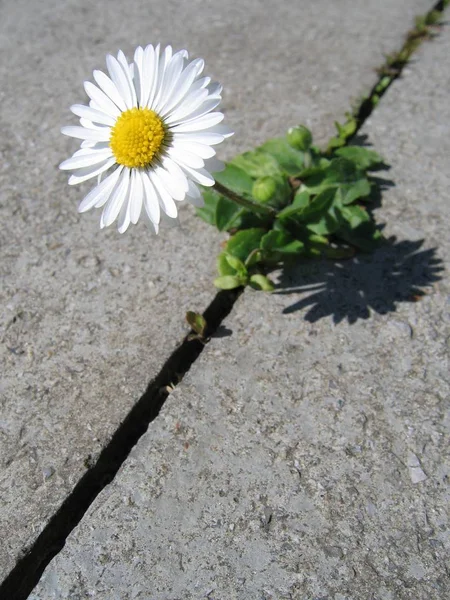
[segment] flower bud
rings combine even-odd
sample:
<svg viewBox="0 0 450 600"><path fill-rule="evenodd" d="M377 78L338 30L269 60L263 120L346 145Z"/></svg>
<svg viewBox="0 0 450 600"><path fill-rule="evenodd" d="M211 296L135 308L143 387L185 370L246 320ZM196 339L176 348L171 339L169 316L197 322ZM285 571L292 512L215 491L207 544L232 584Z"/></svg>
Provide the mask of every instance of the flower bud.
<svg viewBox="0 0 450 600"><path fill-rule="evenodd" d="M277 181L273 177L269 176L265 176L256 180L253 185L252 192L254 199L263 204L270 202L274 198L277 193Z"/></svg>
<svg viewBox="0 0 450 600"><path fill-rule="evenodd" d="M287 140L290 146L296 149L304 152L308 151L312 143L312 134L305 126L299 125L300 126L293 127L288 130L287 136Z"/></svg>

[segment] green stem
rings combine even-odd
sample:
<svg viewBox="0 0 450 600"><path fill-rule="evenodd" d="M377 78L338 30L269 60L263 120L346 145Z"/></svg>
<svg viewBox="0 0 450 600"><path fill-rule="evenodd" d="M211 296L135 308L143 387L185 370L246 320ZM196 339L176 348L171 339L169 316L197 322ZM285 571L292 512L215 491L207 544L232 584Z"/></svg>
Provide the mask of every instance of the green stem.
<svg viewBox="0 0 450 600"><path fill-rule="evenodd" d="M224 196L233 202L255 213L259 213L272 218L275 218L277 214L275 210L268 206L260 204L244 198L235 193L231 190L216 181L213 187L218 193Z"/></svg>

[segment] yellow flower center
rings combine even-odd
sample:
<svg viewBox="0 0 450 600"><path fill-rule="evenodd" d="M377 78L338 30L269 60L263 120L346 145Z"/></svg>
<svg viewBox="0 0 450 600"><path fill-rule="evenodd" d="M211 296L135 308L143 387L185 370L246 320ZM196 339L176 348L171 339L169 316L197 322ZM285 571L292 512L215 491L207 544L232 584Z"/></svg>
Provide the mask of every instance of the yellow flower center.
<svg viewBox="0 0 450 600"><path fill-rule="evenodd" d="M166 132L162 121L158 115L153 111L147 108L133 108L126 111L121 114L112 130L110 141L110 147L118 163L130 168L144 167L149 165L153 159L159 152L164 141Z"/></svg>

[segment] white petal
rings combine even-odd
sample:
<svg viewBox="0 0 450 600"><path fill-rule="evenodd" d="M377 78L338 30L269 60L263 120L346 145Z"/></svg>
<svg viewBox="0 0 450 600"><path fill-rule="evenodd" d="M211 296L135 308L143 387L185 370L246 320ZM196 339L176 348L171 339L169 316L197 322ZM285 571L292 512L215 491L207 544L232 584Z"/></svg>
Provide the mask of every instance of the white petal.
<svg viewBox="0 0 450 600"><path fill-rule="evenodd" d="M167 154L179 164L184 164L195 169L204 167L204 160L200 156L191 153L182 149L181 145L173 146L167 150Z"/></svg>
<svg viewBox="0 0 450 600"><path fill-rule="evenodd" d="M87 94L95 104L95 107L109 115L116 118L120 116L121 112L114 102L99 88L87 80L84 84L84 87Z"/></svg>
<svg viewBox="0 0 450 600"><path fill-rule="evenodd" d="M184 165L180 165L183 171L185 171L189 178L203 186L210 187L214 185L215 181L211 174L204 169L192 169Z"/></svg>
<svg viewBox="0 0 450 600"><path fill-rule="evenodd" d="M111 127L109 126L103 125L99 125L95 124L90 120L86 118L83 117L79 119L79 121L81 126L88 129L95 129L104 131L105 127Z"/></svg>
<svg viewBox="0 0 450 600"><path fill-rule="evenodd" d="M233 131L227 126L222 124L218 124L208 130L208 132L215 133L221 134L224 138L228 138L234 135L234 131Z"/></svg>
<svg viewBox="0 0 450 600"><path fill-rule="evenodd" d="M157 60L155 50L152 45L148 45L145 49L144 52L142 68L142 76L140 76L141 85L141 91L140 106L147 106L149 101L149 97L154 87L155 81L157 74Z"/></svg>
<svg viewBox="0 0 450 600"><path fill-rule="evenodd" d="M195 110L204 103L208 96L207 90L201 89L187 95L182 103L175 108L172 112L165 117L165 122L169 125L181 119Z"/></svg>
<svg viewBox="0 0 450 600"><path fill-rule="evenodd" d="M202 130L207 129L214 126L222 121L224 117L223 113L217 112L213 112L194 120L179 124L170 129L174 132L193 132Z"/></svg>
<svg viewBox="0 0 450 600"><path fill-rule="evenodd" d="M189 187L188 192L186 196L186 200L196 207L200 207L204 206L204 200L202 195L196 184L189 180Z"/></svg>
<svg viewBox="0 0 450 600"><path fill-rule="evenodd" d="M210 96L216 97L220 97L223 89L223 86L217 82L212 82L208 84L207 89Z"/></svg>
<svg viewBox="0 0 450 600"><path fill-rule="evenodd" d="M133 80L133 70L134 66L132 62L130 66L123 52L120 49L117 56L117 59L121 66L125 74L131 94L132 98L132 106L135 107L137 106L137 99L136 92Z"/></svg>
<svg viewBox="0 0 450 600"><path fill-rule="evenodd" d="M213 148L207 145L195 142L191 142L187 140L177 140L173 142L173 147L179 148L183 150L187 151L193 154L197 154L199 156L203 159L207 159L211 158L215 156L216 152Z"/></svg>
<svg viewBox="0 0 450 600"><path fill-rule="evenodd" d="M180 142L191 143L198 143L210 146L216 145L224 141L224 136L220 134L208 131L206 132L179 133L173 134L172 142L174 146Z"/></svg>
<svg viewBox="0 0 450 600"><path fill-rule="evenodd" d="M196 59L187 65L183 72L181 74L177 84L177 87L170 100L167 102L161 115L163 117L167 114L183 100L188 92L189 92L194 81L204 68L204 61L201 59Z"/></svg>
<svg viewBox="0 0 450 600"><path fill-rule="evenodd" d="M107 204L105 206L101 218L101 228L111 225L118 216L123 204L127 199L129 189L130 177L130 171L128 168L124 168L120 175L119 180L112 193Z"/></svg>
<svg viewBox="0 0 450 600"><path fill-rule="evenodd" d="M83 182L102 173L108 169L115 164L115 158L113 157L98 165L95 165L91 167L86 167L78 170L76 174L71 175L68 181L69 185L75 185Z"/></svg>
<svg viewBox="0 0 450 600"><path fill-rule="evenodd" d="M220 103L220 99L207 99L199 105L196 109L191 111L181 118L177 118L170 122L170 128L175 127L177 124L190 122L203 116L211 112Z"/></svg>
<svg viewBox="0 0 450 600"><path fill-rule="evenodd" d="M131 222L130 215L131 191L131 185L130 185L125 199L120 210L118 217L118 226L117 228L119 233L124 233L128 228Z"/></svg>
<svg viewBox="0 0 450 600"><path fill-rule="evenodd" d="M174 177L162 167L157 167L156 170L157 175L160 179L167 190L174 200L181 201L185 199L186 192L185 190L183 181Z"/></svg>
<svg viewBox="0 0 450 600"><path fill-rule="evenodd" d="M144 193L142 176L141 175L141 171L133 169L131 173L132 177L130 193L130 219L133 224L137 223L140 217L141 212L143 203L143 197Z"/></svg>
<svg viewBox="0 0 450 600"><path fill-rule="evenodd" d="M168 171L170 175L178 180L183 186L184 191L187 192L189 188L189 182L185 174L176 162L166 155L162 159L162 164L164 168Z"/></svg>
<svg viewBox="0 0 450 600"><path fill-rule="evenodd" d="M88 129L83 127L77 126L66 126L61 129L61 132L65 135L76 138L94 141L108 141L110 137L111 133L111 129L106 127L102 129Z"/></svg>
<svg viewBox="0 0 450 600"><path fill-rule="evenodd" d="M94 78L98 85L102 90L117 106L121 111L128 110L124 100L120 94L117 88L111 79L103 72L99 70L94 70L93 74Z"/></svg>
<svg viewBox="0 0 450 600"><path fill-rule="evenodd" d="M149 91L149 96L147 102L147 106L151 108L153 102L156 94L158 90L160 71L160 43L154 49L153 72L152 85Z"/></svg>
<svg viewBox="0 0 450 600"><path fill-rule="evenodd" d="M83 118L88 119L94 123L98 123L103 125L114 126L116 122L116 119L107 114L87 106L78 104L70 106L70 110L76 115Z"/></svg>
<svg viewBox="0 0 450 600"><path fill-rule="evenodd" d="M94 207L100 207L107 201L112 190L118 179L123 167L120 166L98 185L87 194L78 207L78 212L82 213L87 211Z"/></svg>
<svg viewBox="0 0 450 600"><path fill-rule="evenodd" d="M144 204L145 210L150 221L156 226L160 223L160 207L158 197L154 188L153 184L150 179L147 172L142 171L141 176L144 189Z"/></svg>
<svg viewBox="0 0 450 600"><path fill-rule="evenodd" d="M184 57L182 52L179 52L173 56L165 71L163 80L161 84L158 96L155 100L153 109L159 113L163 110L165 105L170 101L174 88L180 77L184 64Z"/></svg>
<svg viewBox="0 0 450 600"><path fill-rule="evenodd" d="M95 165L111 157L113 152L109 149L98 150L94 150L87 152L83 148L83 154L76 153L70 158L62 162L58 167L62 170L72 170Z"/></svg>
<svg viewBox="0 0 450 600"><path fill-rule="evenodd" d="M173 199L158 176L155 171L149 171L148 174L150 179L153 184L159 200L161 207L166 214L174 219L178 213L177 208Z"/></svg>
<svg viewBox="0 0 450 600"><path fill-rule="evenodd" d="M119 93L123 99L128 109L133 108L133 102L131 90L124 70L121 65L116 58L111 55L107 55L106 60L108 70L111 78L117 89Z"/></svg>
<svg viewBox="0 0 450 600"><path fill-rule="evenodd" d="M134 56L134 85L136 92L137 101L140 107L142 105L141 99L142 91L142 87L143 83L142 78L144 51L142 47L138 46L135 51Z"/></svg>
<svg viewBox="0 0 450 600"><path fill-rule="evenodd" d="M211 81L211 77L204 77L194 81L189 91L191 92L196 90L201 89L207 88Z"/></svg>

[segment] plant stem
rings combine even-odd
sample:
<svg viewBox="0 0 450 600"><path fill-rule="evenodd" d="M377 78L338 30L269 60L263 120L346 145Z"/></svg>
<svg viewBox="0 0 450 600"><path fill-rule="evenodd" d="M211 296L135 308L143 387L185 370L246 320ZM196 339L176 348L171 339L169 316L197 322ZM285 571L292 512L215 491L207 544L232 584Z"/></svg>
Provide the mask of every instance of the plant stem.
<svg viewBox="0 0 450 600"><path fill-rule="evenodd" d="M244 207L249 210L255 213L258 213L275 218L277 213L274 209L268 206L251 201L240 196L221 184L216 181L213 187L217 192L237 204Z"/></svg>

